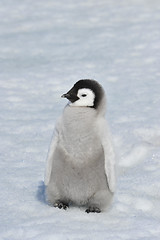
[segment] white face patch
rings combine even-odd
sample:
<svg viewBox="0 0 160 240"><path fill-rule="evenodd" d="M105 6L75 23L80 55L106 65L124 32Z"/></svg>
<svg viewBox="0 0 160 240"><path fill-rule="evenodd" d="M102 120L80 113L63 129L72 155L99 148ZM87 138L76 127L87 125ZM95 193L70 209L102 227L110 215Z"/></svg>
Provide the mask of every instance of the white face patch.
<svg viewBox="0 0 160 240"><path fill-rule="evenodd" d="M83 89L79 89L77 95L79 98L78 100L73 103L70 103L70 106L78 106L83 107L81 106L86 107L92 107L94 104L95 95L93 91L91 89L85 88L81 88Z"/></svg>

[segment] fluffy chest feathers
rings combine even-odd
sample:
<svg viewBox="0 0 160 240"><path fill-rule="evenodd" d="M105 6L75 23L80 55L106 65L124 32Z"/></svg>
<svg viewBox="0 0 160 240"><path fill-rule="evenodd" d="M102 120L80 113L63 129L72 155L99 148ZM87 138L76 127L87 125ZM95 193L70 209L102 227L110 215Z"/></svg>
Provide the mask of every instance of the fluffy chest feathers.
<svg viewBox="0 0 160 240"><path fill-rule="evenodd" d="M60 142L63 147L65 151L70 157L72 160L72 157L75 162L76 160L80 162L86 161L86 159L91 159L96 158L102 153L102 149L101 145L100 140L97 133L96 132L96 119L97 115L96 111L92 108L82 107L73 107L67 106L64 111L62 125L62 127L60 135Z"/></svg>

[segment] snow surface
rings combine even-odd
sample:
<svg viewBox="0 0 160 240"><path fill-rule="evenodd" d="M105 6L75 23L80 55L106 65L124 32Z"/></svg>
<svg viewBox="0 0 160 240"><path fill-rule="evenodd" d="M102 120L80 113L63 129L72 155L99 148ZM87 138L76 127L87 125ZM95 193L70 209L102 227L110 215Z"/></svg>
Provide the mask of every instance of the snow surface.
<svg viewBox="0 0 160 240"><path fill-rule="evenodd" d="M160 240L160 96L160 0L83 0L79 1L73 0L34 0L0 0L0 117L1 131L0 147L1 157L0 166L1 170L0 177L0 239L7 240L72 240L76 239L89 240L99 239L104 240ZM83 208L74 207L64 211L48 206L44 198L44 177L45 161L55 122L67 101L59 97L64 93L78 80L83 78L90 78L98 80L103 86L107 94L108 104L108 111L107 118L110 124L114 139L117 156L117 172L118 178L117 189L112 207L109 211L98 214L86 214Z"/></svg>

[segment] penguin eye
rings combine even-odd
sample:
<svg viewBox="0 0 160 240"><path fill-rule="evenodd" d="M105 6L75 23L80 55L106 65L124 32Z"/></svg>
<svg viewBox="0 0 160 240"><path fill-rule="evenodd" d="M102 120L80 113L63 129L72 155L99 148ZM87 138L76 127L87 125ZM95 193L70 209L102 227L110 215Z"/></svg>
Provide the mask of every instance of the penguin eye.
<svg viewBox="0 0 160 240"><path fill-rule="evenodd" d="M83 94L80 96L85 97L87 96L87 94Z"/></svg>

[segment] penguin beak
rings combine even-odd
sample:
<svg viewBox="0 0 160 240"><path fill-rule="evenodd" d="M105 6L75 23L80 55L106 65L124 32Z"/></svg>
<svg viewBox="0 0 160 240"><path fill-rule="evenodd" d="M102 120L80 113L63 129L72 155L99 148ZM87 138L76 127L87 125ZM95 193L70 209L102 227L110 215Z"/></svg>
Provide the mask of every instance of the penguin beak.
<svg viewBox="0 0 160 240"><path fill-rule="evenodd" d="M79 99L76 94L72 91L71 92L72 88L70 91L66 93L61 96L62 98L66 98L73 103L74 102Z"/></svg>
<svg viewBox="0 0 160 240"><path fill-rule="evenodd" d="M66 94L64 94L60 97L64 98L67 98L67 100L70 96L67 92Z"/></svg>

